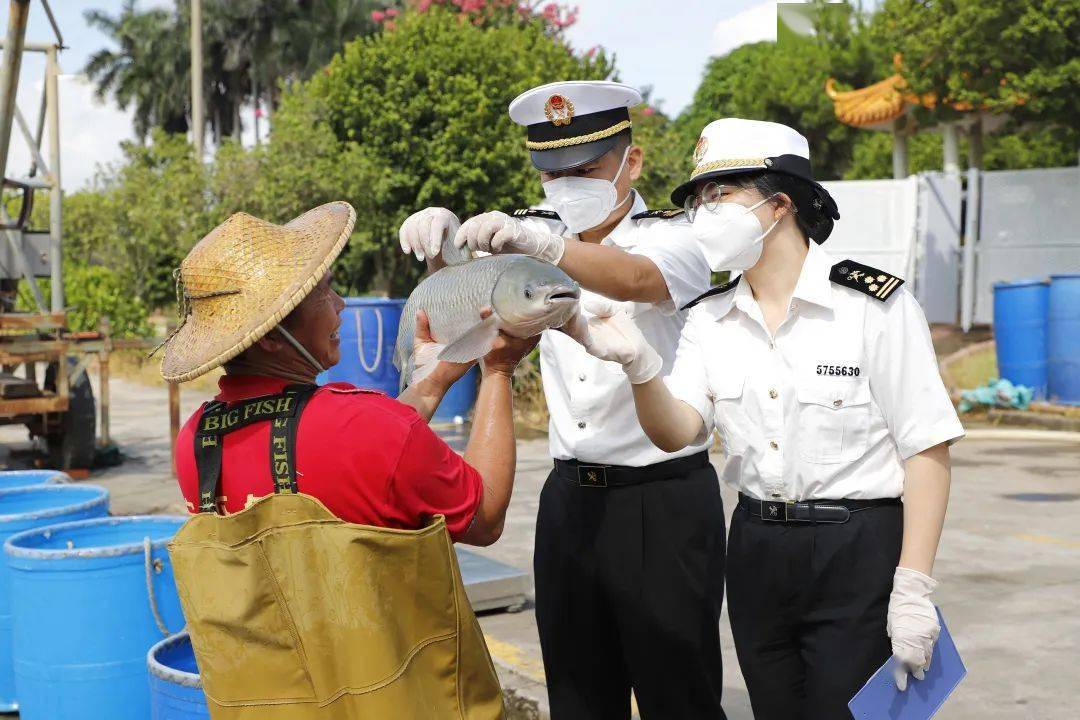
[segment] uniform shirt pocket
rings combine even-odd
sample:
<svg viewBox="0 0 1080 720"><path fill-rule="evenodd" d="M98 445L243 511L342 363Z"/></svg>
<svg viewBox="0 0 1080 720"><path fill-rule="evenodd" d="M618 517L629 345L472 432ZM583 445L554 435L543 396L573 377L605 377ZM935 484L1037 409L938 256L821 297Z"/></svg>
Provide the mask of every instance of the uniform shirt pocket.
<svg viewBox="0 0 1080 720"><path fill-rule="evenodd" d="M715 414L715 425L723 443L725 456L744 455L748 446L748 439L751 428L749 419L743 406L746 378L742 375L728 375L717 378L710 372L710 388Z"/></svg>
<svg viewBox="0 0 1080 720"><path fill-rule="evenodd" d="M871 403L872 399L867 378L858 378L843 380L820 380L813 378L798 389L799 436L800 456L803 460L814 463L835 463L855 461L865 453L868 447Z"/></svg>

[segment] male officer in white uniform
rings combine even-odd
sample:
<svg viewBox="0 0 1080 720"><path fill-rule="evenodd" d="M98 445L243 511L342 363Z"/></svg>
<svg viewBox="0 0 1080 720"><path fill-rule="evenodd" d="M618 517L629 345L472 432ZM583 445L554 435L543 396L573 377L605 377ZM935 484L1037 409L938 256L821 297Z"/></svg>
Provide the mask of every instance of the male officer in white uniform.
<svg viewBox="0 0 1080 720"><path fill-rule="evenodd" d="M550 420L550 449L556 464L541 494L535 548L536 611L553 720L629 718L631 687L644 720L721 718L722 670L717 626L723 595L725 538L724 515L716 475L707 458L707 443L691 445L676 453L663 453L648 440L636 419L629 381L618 364L593 359L576 341L559 332L546 332L541 342L541 367ZM635 89L613 82L561 82L533 88L510 103L510 118L527 128L527 147L548 197L544 209L483 213L457 228L457 219L447 210L431 207L410 217L401 228L402 248L422 259L435 257L447 236L477 252L520 252L557 264L582 285L585 308L604 297L617 301L658 351L658 358L631 370L639 378L670 373L685 314L677 310L709 287L709 266L685 227L681 211L649 212L631 184L641 175L643 151L632 144L629 108L642 100Z"/></svg>

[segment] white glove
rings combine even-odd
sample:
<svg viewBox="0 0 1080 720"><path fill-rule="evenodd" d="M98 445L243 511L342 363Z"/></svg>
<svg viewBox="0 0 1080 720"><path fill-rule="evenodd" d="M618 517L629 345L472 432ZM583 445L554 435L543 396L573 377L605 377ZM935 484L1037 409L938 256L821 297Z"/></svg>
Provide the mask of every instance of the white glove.
<svg viewBox="0 0 1080 720"><path fill-rule="evenodd" d="M662 358L649 344L631 317L623 310L618 310L613 302L607 299L587 299L584 304L586 310L596 316L587 319L579 313L564 329L566 333L583 345L590 354L600 359L617 362L622 366L631 384L641 384L654 378L662 368Z"/></svg>
<svg viewBox="0 0 1080 720"><path fill-rule="evenodd" d="M918 571L903 567L897 567L888 610L887 632L892 641L892 651L896 660L894 673L898 690L906 690L909 671L917 680L922 680L931 660L934 646L940 633L940 627L936 610L929 597L939 583Z"/></svg>
<svg viewBox="0 0 1080 720"><path fill-rule="evenodd" d="M499 211L492 211L470 218L459 229L454 239L455 245L459 248L467 244L473 252L480 251L493 254L508 253L525 254L557 265L561 259L565 249L565 239L558 235L531 228L523 222Z"/></svg>
<svg viewBox="0 0 1080 720"><path fill-rule="evenodd" d="M456 215L448 209L437 207L428 207L409 216L402 224L399 230L399 241L404 254L414 254L419 261L439 256L444 239L455 236L461 224Z"/></svg>

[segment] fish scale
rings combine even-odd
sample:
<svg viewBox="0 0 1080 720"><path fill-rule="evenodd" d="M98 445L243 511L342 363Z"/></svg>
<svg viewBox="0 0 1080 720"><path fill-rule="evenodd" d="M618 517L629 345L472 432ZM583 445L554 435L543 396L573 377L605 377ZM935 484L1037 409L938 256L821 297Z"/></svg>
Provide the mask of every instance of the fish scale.
<svg viewBox="0 0 1080 720"><path fill-rule="evenodd" d="M497 279L504 270L524 258L519 255L499 255L478 258L464 264L448 266L425 278L410 295L404 307L393 362L402 372L403 387L412 375L411 360L416 314L421 308L427 313L433 340L446 344L461 336L480 321L480 310L491 304L491 293Z"/></svg>

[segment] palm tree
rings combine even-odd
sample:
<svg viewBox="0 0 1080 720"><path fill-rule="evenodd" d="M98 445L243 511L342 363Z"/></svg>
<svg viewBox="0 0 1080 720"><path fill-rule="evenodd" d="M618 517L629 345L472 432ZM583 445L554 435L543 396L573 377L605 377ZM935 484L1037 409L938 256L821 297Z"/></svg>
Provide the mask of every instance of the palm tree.
<svg viewBox="0 0 1080 720"><path fill-rule="evenodd" d="M204 0L203 38L206 115L217 142L228 136L240 137L240 108L250 100L268 100L272 109L278 105L280 81L304 80L326 64L348 41L377 30L370 11L398 3L384 0ZM157 8L143 11L135 9L135 0L126 0L115 18L98 9L85 12L86 21L112 38L118 50L103 49L92 55L85 69L101 99L112 93L122 109L134 104L136 133L143 139L152 126L183 134L190 128L190 53L188 43L190 20L190 0L177 0L175 10Z"/></svg>

